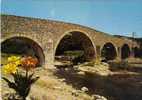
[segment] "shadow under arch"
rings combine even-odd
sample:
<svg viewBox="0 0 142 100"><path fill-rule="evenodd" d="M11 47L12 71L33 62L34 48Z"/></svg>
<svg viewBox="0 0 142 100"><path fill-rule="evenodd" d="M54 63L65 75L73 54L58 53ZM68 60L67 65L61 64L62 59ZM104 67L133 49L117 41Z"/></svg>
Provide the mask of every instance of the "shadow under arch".
<svg viewBox="0 0 142 100"><path fill-rule="evenodd" d="M115 46L110 42L108 42L104 44L101 50L101 55L102 61L105 60L103 61L114 60L117 56L117 52Z"/></svg>
<svg viewBox="0 0 142 100"><path fill-rule="evenodd" d="M62 36L60 40L58 41L56 46L55 47L54 57L54 61L56 60L56 56L61 55L62 55L67 51L80 51L80 50L84 52L84 55L83 55L85 59L85 61L89 61L93 59L95 59L96 55L95 52L96 54L96 48L92 40L86 33L79 31L71 31L69 32L68 32Z"/></svg>
<svg viewBox="0 0 142 100"><path fill-rule="evenodd" d="M24 55L32 56L36 57L39 61L39 66L43 66L45 63L45 56L43 51L41 47L37 42L32 39L28 37L22 36L13 36L9 37L5 39L2 41L1 42L1 51L2 53L13 54L17 54L25 56Z"/></svg>
<svg viewBox="0 0 142 100"><path fill-rule="evenodd" d="M138 47L134 47L133 49L134 55L134 57L138 58L141 57L141 53L139 52L141 52L139 48Z"/></svg>
<svg viewBox="0 0 142 100"><path fill-rule="evenodd" d="M128 58L130 55L130 48L128 44L123 44L123 46L121 48L121 58L124 59Z"/></svg>

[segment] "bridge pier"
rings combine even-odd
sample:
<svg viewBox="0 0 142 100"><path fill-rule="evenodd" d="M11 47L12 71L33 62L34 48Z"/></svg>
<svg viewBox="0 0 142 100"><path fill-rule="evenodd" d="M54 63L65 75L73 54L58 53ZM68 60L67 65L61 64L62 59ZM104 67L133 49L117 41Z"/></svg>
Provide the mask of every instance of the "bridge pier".
<svg viewBox="0 0 142 100"><path fill-rule="evenodd" d="M97 45L96 48L96 59L99 59L101 63L101 46Z"/></svg>
<svg viewBox="0 0 142 100"><path fill-rule="evenodd" d="M54 53L53 44L53 40L51 39L49 39L46 44L45 49L44 47L45 53L44 51L45 55L45 66L44 64L45 68L49 69L53 68L54 64Z"/></svg>
<svg viewBox="0 0 142 100"><path fill-rule="evenodd" d="M121 58L121 54L122 52L121 47L117 47L117 55L116 59L119 60L121 60L122 56Z"/></svg>
<svg viewBox="0 0 142 100"><path fill-rule="evenodd" d="M135 52L134 54L134 48L131 48L130 50L130 54L129 58L134 58L135 56L134 57Z"/></svg>

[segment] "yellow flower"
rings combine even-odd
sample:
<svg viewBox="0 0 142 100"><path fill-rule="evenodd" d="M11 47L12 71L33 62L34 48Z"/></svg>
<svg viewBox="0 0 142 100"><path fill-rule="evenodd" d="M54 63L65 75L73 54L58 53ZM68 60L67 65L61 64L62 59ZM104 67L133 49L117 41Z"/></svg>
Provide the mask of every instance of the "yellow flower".
<svg viewBox="0 0 142 100"><path fill-rule="evenodd" d="M5 65L4 64L2 71L6 74L11 74L16 72L17 68L17 67L14 63L10 63Z"/></svg>
<svg viewBox="0 0 142 100"><path fill-rule="evenodd" d="M12 57L8 57L8 62L14 62L19 60L21 58L17 56L10 56Z"/></svg>
<svg viewBox="0 0 142 100"><path fill-rule="evenodd" d="M2 69L2 71L6 74L8 74L15 73L18 68L18 64L19 66L21 64L21 60L20 57L14 56L10 56L12 57L8 57L8 64L4 65Z"/></svg>
<svg viewBox="0 0 142 100"><path fill-rule="evenodd" d="M20 57L16 56L10 56L12 57L8 57L8 63L14 63L16 67L17 66L21 64L21 60Z"/></svg>
<svg viewBox="0 0 142 100"><path fill-rule="evenodd" d="M20 65L21 64L21 60L18 60L14 62L16 66Z"/></svg>

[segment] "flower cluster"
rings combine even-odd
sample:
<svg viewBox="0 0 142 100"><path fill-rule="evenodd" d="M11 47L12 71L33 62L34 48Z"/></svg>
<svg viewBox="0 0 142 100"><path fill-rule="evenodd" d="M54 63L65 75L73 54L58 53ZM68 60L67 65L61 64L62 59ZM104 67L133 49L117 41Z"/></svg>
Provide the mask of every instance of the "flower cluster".
<svg viewBox="0 0 142 100"><path fill-rule="evenodd" d="M28 70L29 70L36 67L38 63L38 59L37 58L33 58L29 56L27 57L25 57L21 59L21 64L23 69Z"/></svg>
<svg viewBox="0 0 142 100"><path fill-rule="evenodd" d="M5 74L9 74L16 73L16 69L17 70L19 65L20 65L21 62L20 57L16 56L10 56L12 57L8 57L8 63L7 64L3 66L3 71Z"/></svg>
<svg viewBox="0 0 142 100"><path fill-rule="evenodd" d="M10 56L12 57L8 57L8 62L10 63L11 62L15 62L19 61L20 57L16 56Z"/></svg>
<svg viewBox="0 0 142 100"><path fill-rule="evenodd" d="M16 91L16 95L17 94L22 98L24 98L21 100L26 100L27 95L28 95L32 84L33 84L37 81L39 77L34 77L33 74L34 76L34 72L32 73L27 73L31 70L29 69L35 68L38 64L38 60L37 58L29 57L31 56L25 57L21 57L23 58L16 56L10 56L12 57L8 57L8 63L2 67L4 68L2 69L5 74L9 74L13 76L14 80L14 82L5 77L2 77L2 79L4 79L8 84L8 86ZM23 74L19 71L18 70L20 67L24 69L23 72L26 74ZM12 100L16 100L18 99L14 99Z"/></svg>
<svg viewBox="0 0 142 100"><path fill-rule="evenodd" d="M3 66L3 72L6 74L10 74L15 73L18 68L18 66L22 67L23 69L28 71L29 70L36 67L38 64L38 59L36 58L34 58L30 56L21 58L22 57L14 56L10 56L12 57L8 57L8 63L7 64Z"/></svg>

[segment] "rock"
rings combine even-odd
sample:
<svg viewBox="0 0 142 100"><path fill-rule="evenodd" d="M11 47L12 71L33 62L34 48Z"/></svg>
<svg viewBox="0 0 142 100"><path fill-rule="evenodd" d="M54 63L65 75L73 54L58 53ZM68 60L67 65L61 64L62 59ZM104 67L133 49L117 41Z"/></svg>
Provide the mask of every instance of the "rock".
<svg viewBox="0 0 142 100"><path fill-rule="evenodd" d="M77 68L80 66L76 65L72 67L75 69L79 69Z"/></svg>
<svg viewBox="0 0 142 100"><path fill-rule="evenodd" d="M64 82L66 80L63 78L61 79L59 79L59 81Z"/></svg>
<svg viewBox="0 0 142 100"><path fill-rule="evenodd" d="M4 100L23 100L22 97L21 98L18 94L14 93L6 93L8 94L3 94L5 95L1 98Z"/></svg>
<svg viewBox="0 0 142 100"><path fill-rule="evenodd" d="M105 63L104 64L100 64L98 65L94 64L94 67L90 66L82 66L84 65L80 66L79 66L78 70L81 71L86 72L84 73L96 74L104 76L106 76L110 74L109 66Z"/></svg>
<svg viewBox="0 0 142 100"><path fill-rule="evenodd" d="M65 68L65 71L68 71L68 68Z"/></svg>
<svg viewBox="0 0 142 100"><path fill-rule="evenodd" d="M53 88L56 89L61 90L63 88L58 86L57 88L57 86L55 87Z"/></svg>
<svg viewBox="0 0 142 100"><path fill-rule="evenodd" d="M96 95L91 96L96 100L106 100L108 99L103 96L97 95Z"/></svg>
<svg viewBox="0 0 142 100"><path fill-rule="evenodd" d="M80 89L84 92L87 92L88 90L88 88L87 87L83 87Z"/></svg>
<svg viewBox="0 0 142 100"><path fill-rule="evenodd" d="M102 65L106 66L110 66L109 65L108 63L102 62Z"/></svg>
<svg viewBox="0 0 142 100"><path fill-rule="evenodd" d="M81 75L85 75L85 72L81 71L79 71L78 74Z"/></svg>
<svg viewBox="0 0 142 100"><path fill-rule="evenodd" d="M29 96L25 98L27 99L25 100L32 100Z"/></svg>
<svg viewBox="0 0 142 100"><path fill-rule="evenodd" d="M78 94L76 90L72 90L72 95L77 96L78 96Z"/></svg>

